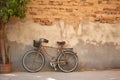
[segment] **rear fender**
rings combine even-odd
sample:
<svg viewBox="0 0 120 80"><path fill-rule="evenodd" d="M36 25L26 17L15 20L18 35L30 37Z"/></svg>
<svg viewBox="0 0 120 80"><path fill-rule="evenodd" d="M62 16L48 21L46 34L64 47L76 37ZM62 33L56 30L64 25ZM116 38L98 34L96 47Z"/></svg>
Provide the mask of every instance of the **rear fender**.
<svg viewBox="0 0 120 80"><path fill-rule="evenodd" d="M64 53L71 53L75 55L78 54L74 52L73 49L74 48L65 48L63 49Z"/></svg>

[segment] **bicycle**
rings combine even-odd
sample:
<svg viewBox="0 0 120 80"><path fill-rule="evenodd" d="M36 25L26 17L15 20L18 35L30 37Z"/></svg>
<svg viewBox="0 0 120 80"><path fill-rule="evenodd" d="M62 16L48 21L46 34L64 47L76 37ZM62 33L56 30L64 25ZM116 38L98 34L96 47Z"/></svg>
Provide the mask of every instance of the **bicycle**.
<svg viewBox="0 0 120 80"><path fill-rule="evenodd" d="M29 72L36 72L40 71L43 67L45 63L45 56L49 56L48 57L50 61L50 66L54 68L56 71L58 67L61 71L66 72L71 72L75 70L77 68L78 64L78 58L77 54L73 52L73 48L64 48L63 46L65 45L65 41L64 41L59 42L58 40L57 44L60 46L57 48L48 46L44 46L41 44L46 43L50 42L47 39L41 38L39 41L33 40L33 46L37 48L32 50L31 50L26 53L23 57L22 62L24 69L28 71ZM50 56L47 52L46 49L46 47L54 48L57 49L57 56L55 57Z"/></svg>

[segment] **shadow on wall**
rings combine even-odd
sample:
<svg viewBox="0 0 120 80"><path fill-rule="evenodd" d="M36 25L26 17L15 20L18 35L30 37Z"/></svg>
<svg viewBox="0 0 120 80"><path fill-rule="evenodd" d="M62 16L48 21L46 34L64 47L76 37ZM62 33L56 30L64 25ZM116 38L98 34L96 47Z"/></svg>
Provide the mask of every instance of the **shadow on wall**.
<svg viewBox="0 0 120 80"><path fill-rule="evenodd" d="M32 47L27 45L24 45L20 43L18 43L14 41L10 42L10 50L9 48L10 52L9 50L10 54L9 52L11 60L11 61L13 65L13 70L15 71L19 71L24 70L22 64L22 58L24 54L27 50L32 49Z"/></svg>
<svg viewBox="0 0 120 80"><path fill-rule="evenodd" d="M75 46L74 47L74 51L78 53L79 59L79 69L84 70L93 70L100 69L98 70L103 69L111 69L120 68L120 48L119 48L120 46L114 45L114 43L106 43L104 44L98 43L98 46L92 44L86 43L84 43L84 42L80 40L78 44Z"/></svg>
<svg viewBox="0 0 120 80"><path fill-rule="evenodd" d="M90 44L86 44L82 41L78 41L80 42L75 46L74 47L74 51L78 53L77 54L79 59L79 65L77 70L79 71L82 70L94 70L99 69L97 70L104 69L109 69L116 68L120 68L120 49L117 49L115 45L112 43L100 44L99 42L99 46L97 46ZM10 48L11 60L13 64L13 70L16 71L24 71L24 69L22 65L22 58L26 51L33 49L34 48L30 45L19 44L15 42L10 42L11 47ZM42 70L43 71L53 71L55 70L51 68L49 64L49 62L46 58L46 62L47 62ZM56 51L53 49L48 49L48 51L49 51L51 55L55 55Z"/></svg>

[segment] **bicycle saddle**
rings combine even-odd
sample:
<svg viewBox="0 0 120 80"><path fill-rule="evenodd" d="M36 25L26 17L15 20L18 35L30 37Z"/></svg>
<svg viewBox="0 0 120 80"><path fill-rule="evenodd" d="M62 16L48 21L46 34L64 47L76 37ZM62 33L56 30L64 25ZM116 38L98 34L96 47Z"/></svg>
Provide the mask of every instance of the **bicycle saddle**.
<svg viewBox="0 0 120 80"><path fill-rule="evenodd" d="M60 45L64 45L65 43L65 41L57 41L57 44Z"/></svg>

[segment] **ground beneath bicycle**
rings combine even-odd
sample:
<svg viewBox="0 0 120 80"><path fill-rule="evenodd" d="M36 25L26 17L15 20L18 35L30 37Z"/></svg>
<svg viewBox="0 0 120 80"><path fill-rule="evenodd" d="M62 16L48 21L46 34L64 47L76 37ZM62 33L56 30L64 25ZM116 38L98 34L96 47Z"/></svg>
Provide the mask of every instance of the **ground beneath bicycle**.
<svg viewBox="0 0 120 80"><path fill-rule="evenodd" d="M20 72L13 72L9 74L0 74L0 80L120 80L120 70L109 70L105 71L91 71L75 72L70 73L56 72L40 72L36 73Z"/></svg>

